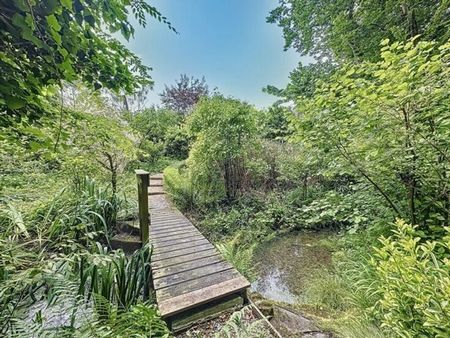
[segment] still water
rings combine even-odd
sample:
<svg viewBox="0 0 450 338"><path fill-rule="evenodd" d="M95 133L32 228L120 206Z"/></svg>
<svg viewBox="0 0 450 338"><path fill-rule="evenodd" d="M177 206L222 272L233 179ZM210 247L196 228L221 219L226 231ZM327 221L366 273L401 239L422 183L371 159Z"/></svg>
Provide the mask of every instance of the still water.
<svg viewBox="0 0 450 338"><path fill-rule="evenodd" d="M331 260L332 252L326 244L326 240L332 238L337 234L330 232L298 232L282 236L262 245L255 253L254 259L259 271L259 277L252 285L252 289L268 299L290 303L295 303L298 297L300 297L305 288L305 284L312 274L331 265Z"/></svg>

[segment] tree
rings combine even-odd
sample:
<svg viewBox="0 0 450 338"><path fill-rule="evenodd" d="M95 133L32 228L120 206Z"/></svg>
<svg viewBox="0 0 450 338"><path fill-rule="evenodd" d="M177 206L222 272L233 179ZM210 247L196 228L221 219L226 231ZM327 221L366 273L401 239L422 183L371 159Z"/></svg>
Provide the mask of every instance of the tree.
<svg viewBox="0 0 450 338"><path fill-rule="evenodd" d="M72 165L81 159L85 163L91 163L94 161L109 174L113 194L115 195L117 191L117 182L118 176L122 173L129 162L136 157L136 149L132 137L131 131L119 120L113 118L80 113L73 113L72 126L73 135L77 135L73 139L74 148L72 150L73 158L70 159Z"/></svg>
<svg viewBox="0 0 450 338"><path fill-rule="evenodd" d="M188 119L188 127L190 131L196 138L189 155L188 162L194 181L194 185L204 200L211 202L225 198L229 201L234 200L239 194L242 188L245 168L245 155L254 143L257 133L257 111L250 105L237 100L216 95L211 98L202 98L193 113Z"/></svg>
<svg viewBox="0 0 450 338"><path fill-rule="evenodd" d="M178 113L171 110L154 107L151 107L133 114L130 113L125 116L131 127L136 131L140 138L140 142L147 140L156 143L164 142L167 133L170 128L178 125L181 119Z"/></svg>
<svg viewBox="0 0 450 338"><path fill-rule="evenodd" d="M315 0L280 0L279 6L273 10L267 18L268 22L277 23L283 30L285 41L285 48L294 47L303 55L312 55L320 59L324 57L334 60L379 60L379 52L378 45L382 39L387 38L396 41L404 41L420 34L422 39L444 42L450 37L450 18L449 1L435 0L344 0L340 1L330 0L319 1Z"/></svg>
<svg viewBox="0 0 450 338"><path fill-rule="evenodd" d="M165 90L160 94L162 103L165 108L175 111L183 115L189 114L200 99L209 95L209 90L204 77L200 80L200 79L189 78L188 76L183 74L174 86L165 86Z"/></svg>
<svg viewBox="0 0 450 338"><path fill-rule="evenodd" d="M331 75L335 67L331 62L320 62L303 66L300 62L297 67L297 68L292 71L289 76L290 81L285 89L280 89L270 85L264 88L263 91L270 94L280 97L284 102L295 101L299 96L310 97L314 96L317 81L322 80Z"/></svg>
<svg viewBox="0 0 450 338"><path fill-rule="evenodd" d="M265 139L273 140L284 141L291 135L291 130L289 130L289 116L290 114L289 109L280 105L274 105L263 111L262 118L263 118L262 125L263 126L262 135Z"/></svg>
<svg viewBox="0 0 450 338"><path fill-rule="evenodd" d="M380 62L347 63L334 73L326 82L322 82L313 98L299 98L297 108L300 113L296 125L297 140L306 146L305 151L313 151L318 160L324 161L328 170L337 173L349 173L370 185L377 194L382 197L395 215L420 226L422 231L434 235L442 234L442 226L449 226L450 204L450 189L448 175L450 168L450 116L448 112L450 105L448 93L450 89L449 72L450 42L440 46L433 42L390 43L384 39Z"/></svg>
<svg viewBox="0 0 450 338"><path fill-rule="evenodd" d="M23 115L33 113L37 116L42 115L43 99L52 93L47 92L48 86L57 85L61 86L63 80L70 82L79 79L93 89L107 88L117 92L122 91L129 93L150 83L149 68L142 64L141 60L109 34L119 32L127 40L134 35L134 29L129 20L129 15L131 11L140 24L146 26L146 13L170 25L155 7L149 5L143 0L120 1L72 0L46 0L42 1L8 0L0 0L0 72L2 76L2 85L0 89L0 111L6 111L10 114Z"/></svg>

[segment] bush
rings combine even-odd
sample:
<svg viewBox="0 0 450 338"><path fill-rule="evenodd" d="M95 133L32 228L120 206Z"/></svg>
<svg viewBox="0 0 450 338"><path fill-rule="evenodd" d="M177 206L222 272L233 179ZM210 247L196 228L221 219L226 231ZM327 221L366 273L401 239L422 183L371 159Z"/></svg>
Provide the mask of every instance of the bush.
<svg viewBox="0 0 450 338"><path fill-rule="evenodd" d="M373 312L382 321L382 326L400 337L447 337L450 330L450 263L448 256L450 249L450 234L440 240L421 242L415 226L408 225L404 221L398 220L393 235L387 238L381 237L381 247L377 248L372 263L376 269L376 282L373 286L373 292L378 293L379 299L373 308Z"/></svg>
<svg viewBox="0 0 450 338"><path fill-rule="evenodd" d="M173 201L180 209L185 210L193 209L195 202L194 194L191 182L189 178L186 173L181 173L179 169L172 167L167 167L164 171L164 183L166 190L170 196Z"/></svg>
<svg viewBox="0 0 450 338"><path fill-rule="evenodd" d="M186 159L188 156L189 148L189 144L191 140L185 128L177 126L168 129L165 139L164 144L164 151L165 155L173 158L180 159Z"/></svg>

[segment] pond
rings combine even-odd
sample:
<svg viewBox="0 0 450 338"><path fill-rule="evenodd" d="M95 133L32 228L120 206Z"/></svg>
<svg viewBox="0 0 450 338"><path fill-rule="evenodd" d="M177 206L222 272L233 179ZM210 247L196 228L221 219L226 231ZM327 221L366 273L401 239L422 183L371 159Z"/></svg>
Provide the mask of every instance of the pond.
<svg viewBox="0 0 450 338"><path fill-rule="evenodd" d="M252 290L257 292L267 299L294 304L305 289L305 284L310 276L319 269L328 268L331 264L331 260L332 252L325 242L326 239L331 239L337 233L320 231L322 232L298 232L278 237L271 241L262 245L255 253L254 260L257 265L259 276L257 280L252 284Z"/></svg>

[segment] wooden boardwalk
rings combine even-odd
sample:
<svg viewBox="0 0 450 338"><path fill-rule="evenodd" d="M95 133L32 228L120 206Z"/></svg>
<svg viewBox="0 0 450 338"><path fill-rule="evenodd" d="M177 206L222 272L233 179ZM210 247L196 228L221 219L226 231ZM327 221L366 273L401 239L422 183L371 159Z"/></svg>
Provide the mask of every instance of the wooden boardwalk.
<svg viewBox="0 0 450 338"><path fill-rule="evenodd" d="M154 288L156 292L156 298L161 315L173 323L176 318L179 322L178 327L186 324L190 319L201 318L210 313L212 308L221 309L242 302L245 298L245 290L251 285L244 277L228 263L224 261L216 249L183 214L170 204L164 193L162 175L155 175L150 177L149 197L150 217L150 240L154 248L151 265Z"/></svg>

